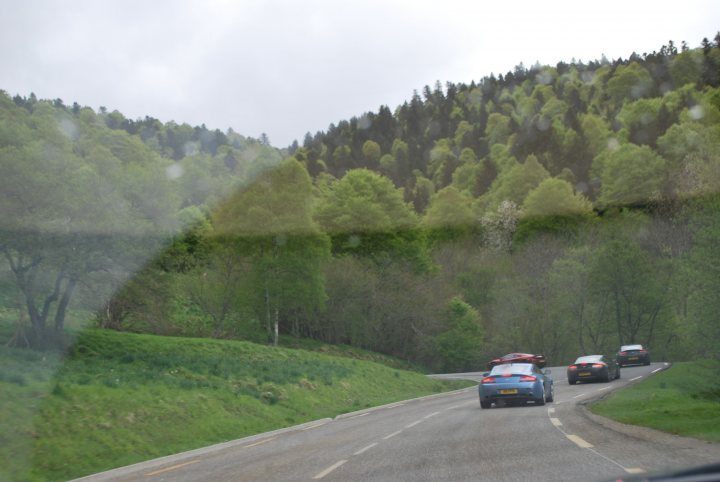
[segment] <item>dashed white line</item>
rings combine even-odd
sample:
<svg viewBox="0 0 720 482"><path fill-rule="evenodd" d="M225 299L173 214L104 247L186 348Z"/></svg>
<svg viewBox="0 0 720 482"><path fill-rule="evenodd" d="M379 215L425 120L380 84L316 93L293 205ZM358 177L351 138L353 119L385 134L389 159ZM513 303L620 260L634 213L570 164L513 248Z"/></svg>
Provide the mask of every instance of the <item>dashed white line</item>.
<svg viewBox="0 0 720 482"><path fill-rule="evenodd" d="M654 370L650 373L652 374L653 373L655 373L662 370L662 368L659 368Z"/></svg>
<svg viewBox="0 0 720 482"><path fill-rule="evenodd" d="M555 413L555 408L550 407L549 409L548 407L548 414L552 414Z"/></svg>
<svg viewBox="0 0 720 482"><path fill-rule="evenodd" d="M406 430L408 428L411 428L423 422L423 419L420 419L405 426Z"/></svg>
<svg viewBox="0 0 720 482"><path fill-rule="evenodd" d="M642 378L642 376L638 376L638 377L633 378L628 381L634 381Z"/></svg>
<svg viewBox="0 0 720 482"><path fill-rule="evenodd" d="M313 479L321 479L333 471L347 462L347 460L340 460L334 464L323 471L314 476Z"/></svg>
<svg viewBox="0 0 720 482"><path fill-rule="evenodd" d="M397 404L393 404L382 407L380 408L387 409L394 408L405 405L405 403L395 403Z"/></svg>
<svg viewBox="0 0 720 482"><path fill-rule="evenodd" d="M634 474L638 474L645 473L645 470L641 468L625 468L625 470L627 473Z"/></svg>
<svg viewBox="0 0 720 482"><path fill-rule="evenodd" d="M474 404L478 403L474 401L470 402L468 402L455 405L449 407L443 410L450 410L473 404Z"/></svg>
<svg viewBox="0 0 720 482"><path fill-rule="evenodd" d="M375 446L379 444L376 442L375 442L359 450L352 455L359 455L374 447Z"/></svg>
<svg viewBox="0 0 720 482"><path fill-rule="evenodd" d="M434 412L432 413L427 415L422 418L427 419L428 419L432 417L441 413L442 412Z"/></svg>
<svg viewBox="0 0 720 482"><path fill-rule="evenodd" d="M550 417L550 420L553 425L557 427L562 426L562 423L558 418Z"/></svg>
<svg viewBox="0 0 720 482"><path fill-rule="evenodd" d="M608 387L604 387L599 389L598 391L600 391L607 390L611 388L609 385Z"/></svg>
<svg viewBox="0 0 720 482"><path fill-rule="evenodd" d="M581 397L585 395L585 393L584 393L577 395L572 398L577 398Z"/></svg>
<svg viewBox="0 0 720 482"><path fill-rule="evenodd" d="M594 446L577 435L567 434L566 434L566 437L582 448L591 448Z"/></svg>
<svg viewBox="0 0 720 482"><path fill-rule="evenodd" d="M391 438L401 433L404 430L399 430L397 431L392 433L384 437L383 436L383 440L386 440Z"/></svg>

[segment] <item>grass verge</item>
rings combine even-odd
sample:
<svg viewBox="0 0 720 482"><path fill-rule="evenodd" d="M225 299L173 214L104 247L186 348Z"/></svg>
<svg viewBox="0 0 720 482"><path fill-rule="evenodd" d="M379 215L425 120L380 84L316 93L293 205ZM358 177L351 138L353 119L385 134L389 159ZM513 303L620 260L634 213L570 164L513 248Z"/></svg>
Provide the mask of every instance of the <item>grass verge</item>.
<svg viewBox="0 0 720 482"><path fill-rule="evenodd" d="M593 413L624 423L643 426L679 435L720 442L720 385L717 374L720 370L720 361L703 360L705 361L676 363L672 367L628 388L615 392L607 398L594 403L589 407Z"/></svg>
<svg viewBox="0 0 720 482"><path fill-rule="evenodd" d="M64 480L165 455L368 407L467 386L472 383L434 381L418 373L394 368L374 362L297 349L274 348L247 342L163 337L90 329L83 332L66 358L20 349L0 347L0 480Z"/></svg>

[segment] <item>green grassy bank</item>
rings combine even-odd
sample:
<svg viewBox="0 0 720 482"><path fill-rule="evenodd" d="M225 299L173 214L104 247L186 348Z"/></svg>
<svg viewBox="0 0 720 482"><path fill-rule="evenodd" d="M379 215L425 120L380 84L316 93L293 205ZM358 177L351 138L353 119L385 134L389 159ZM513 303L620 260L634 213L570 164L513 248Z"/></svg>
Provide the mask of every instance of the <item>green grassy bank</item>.
<svg viewBox="0 0 720 482"><path fill-rule="evenodd" d="M63 480L177 452L376 405L467 386L466 382L447 383L431 380L420 374L361 359L362 353L352 351L351 357L332 356L316 351L276 348L246 342L162 337L88 329L82 333L71 352L62 361L59 356L5 347L0 347L0 480Z"/></svg>
<svg viewBox="0 0 720 482"><path fill-rule="evenodd" d="M720 371L720 362L708 360L703 361L676 363L672 367L628 388L614 393L607 398L592 404L590 409L595 413L623 423L644 426L675 434L720 442L720 382L718 378Z"/></svg>

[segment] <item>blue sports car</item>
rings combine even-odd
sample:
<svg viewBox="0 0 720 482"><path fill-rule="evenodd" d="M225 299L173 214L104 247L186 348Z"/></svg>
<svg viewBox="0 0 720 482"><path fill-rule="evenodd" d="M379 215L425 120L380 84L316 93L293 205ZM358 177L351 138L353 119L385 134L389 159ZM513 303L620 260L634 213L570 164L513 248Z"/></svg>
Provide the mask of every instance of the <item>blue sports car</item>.
<svg viewBox="0 0 720 482"><path fill-rule="evenodd" d="M553 379L549 376L550 370L542 370L534 364L528 363L513 363L494 366L490 373L485 374L479 386L479 396L481 408L490 408L492 404L500 401L507 402L524 402L531 401L538 405L543 405L547 402L552 402L554 395Z"/></svg>

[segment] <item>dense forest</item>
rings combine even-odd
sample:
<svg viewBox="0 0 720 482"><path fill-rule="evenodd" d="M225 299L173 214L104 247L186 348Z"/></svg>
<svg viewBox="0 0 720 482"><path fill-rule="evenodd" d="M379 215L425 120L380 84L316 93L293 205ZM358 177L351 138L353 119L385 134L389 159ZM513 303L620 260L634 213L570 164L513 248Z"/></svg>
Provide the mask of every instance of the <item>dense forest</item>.
<svg viewBox="0 0 720 482"><path fill-rule="evenodd" d="M42 347L60 344L68 310L94 312L94 323L105 328L181 336L236 338L278 345L299 337L361 347L392 355L435 371L476 370L489 358L511 351L542 352L555 364L582 354L615 352L621 343L645 343L657 357L671 360L720 355L720 34L695 48L670 42L657 51L623 59L524 67L469 83L428 86L393 111L387 107L335 124L280 151L267 141L149 118L129 121L120 112L0 94L0 294L4 311L17 313L15 344Z"/></svg>

